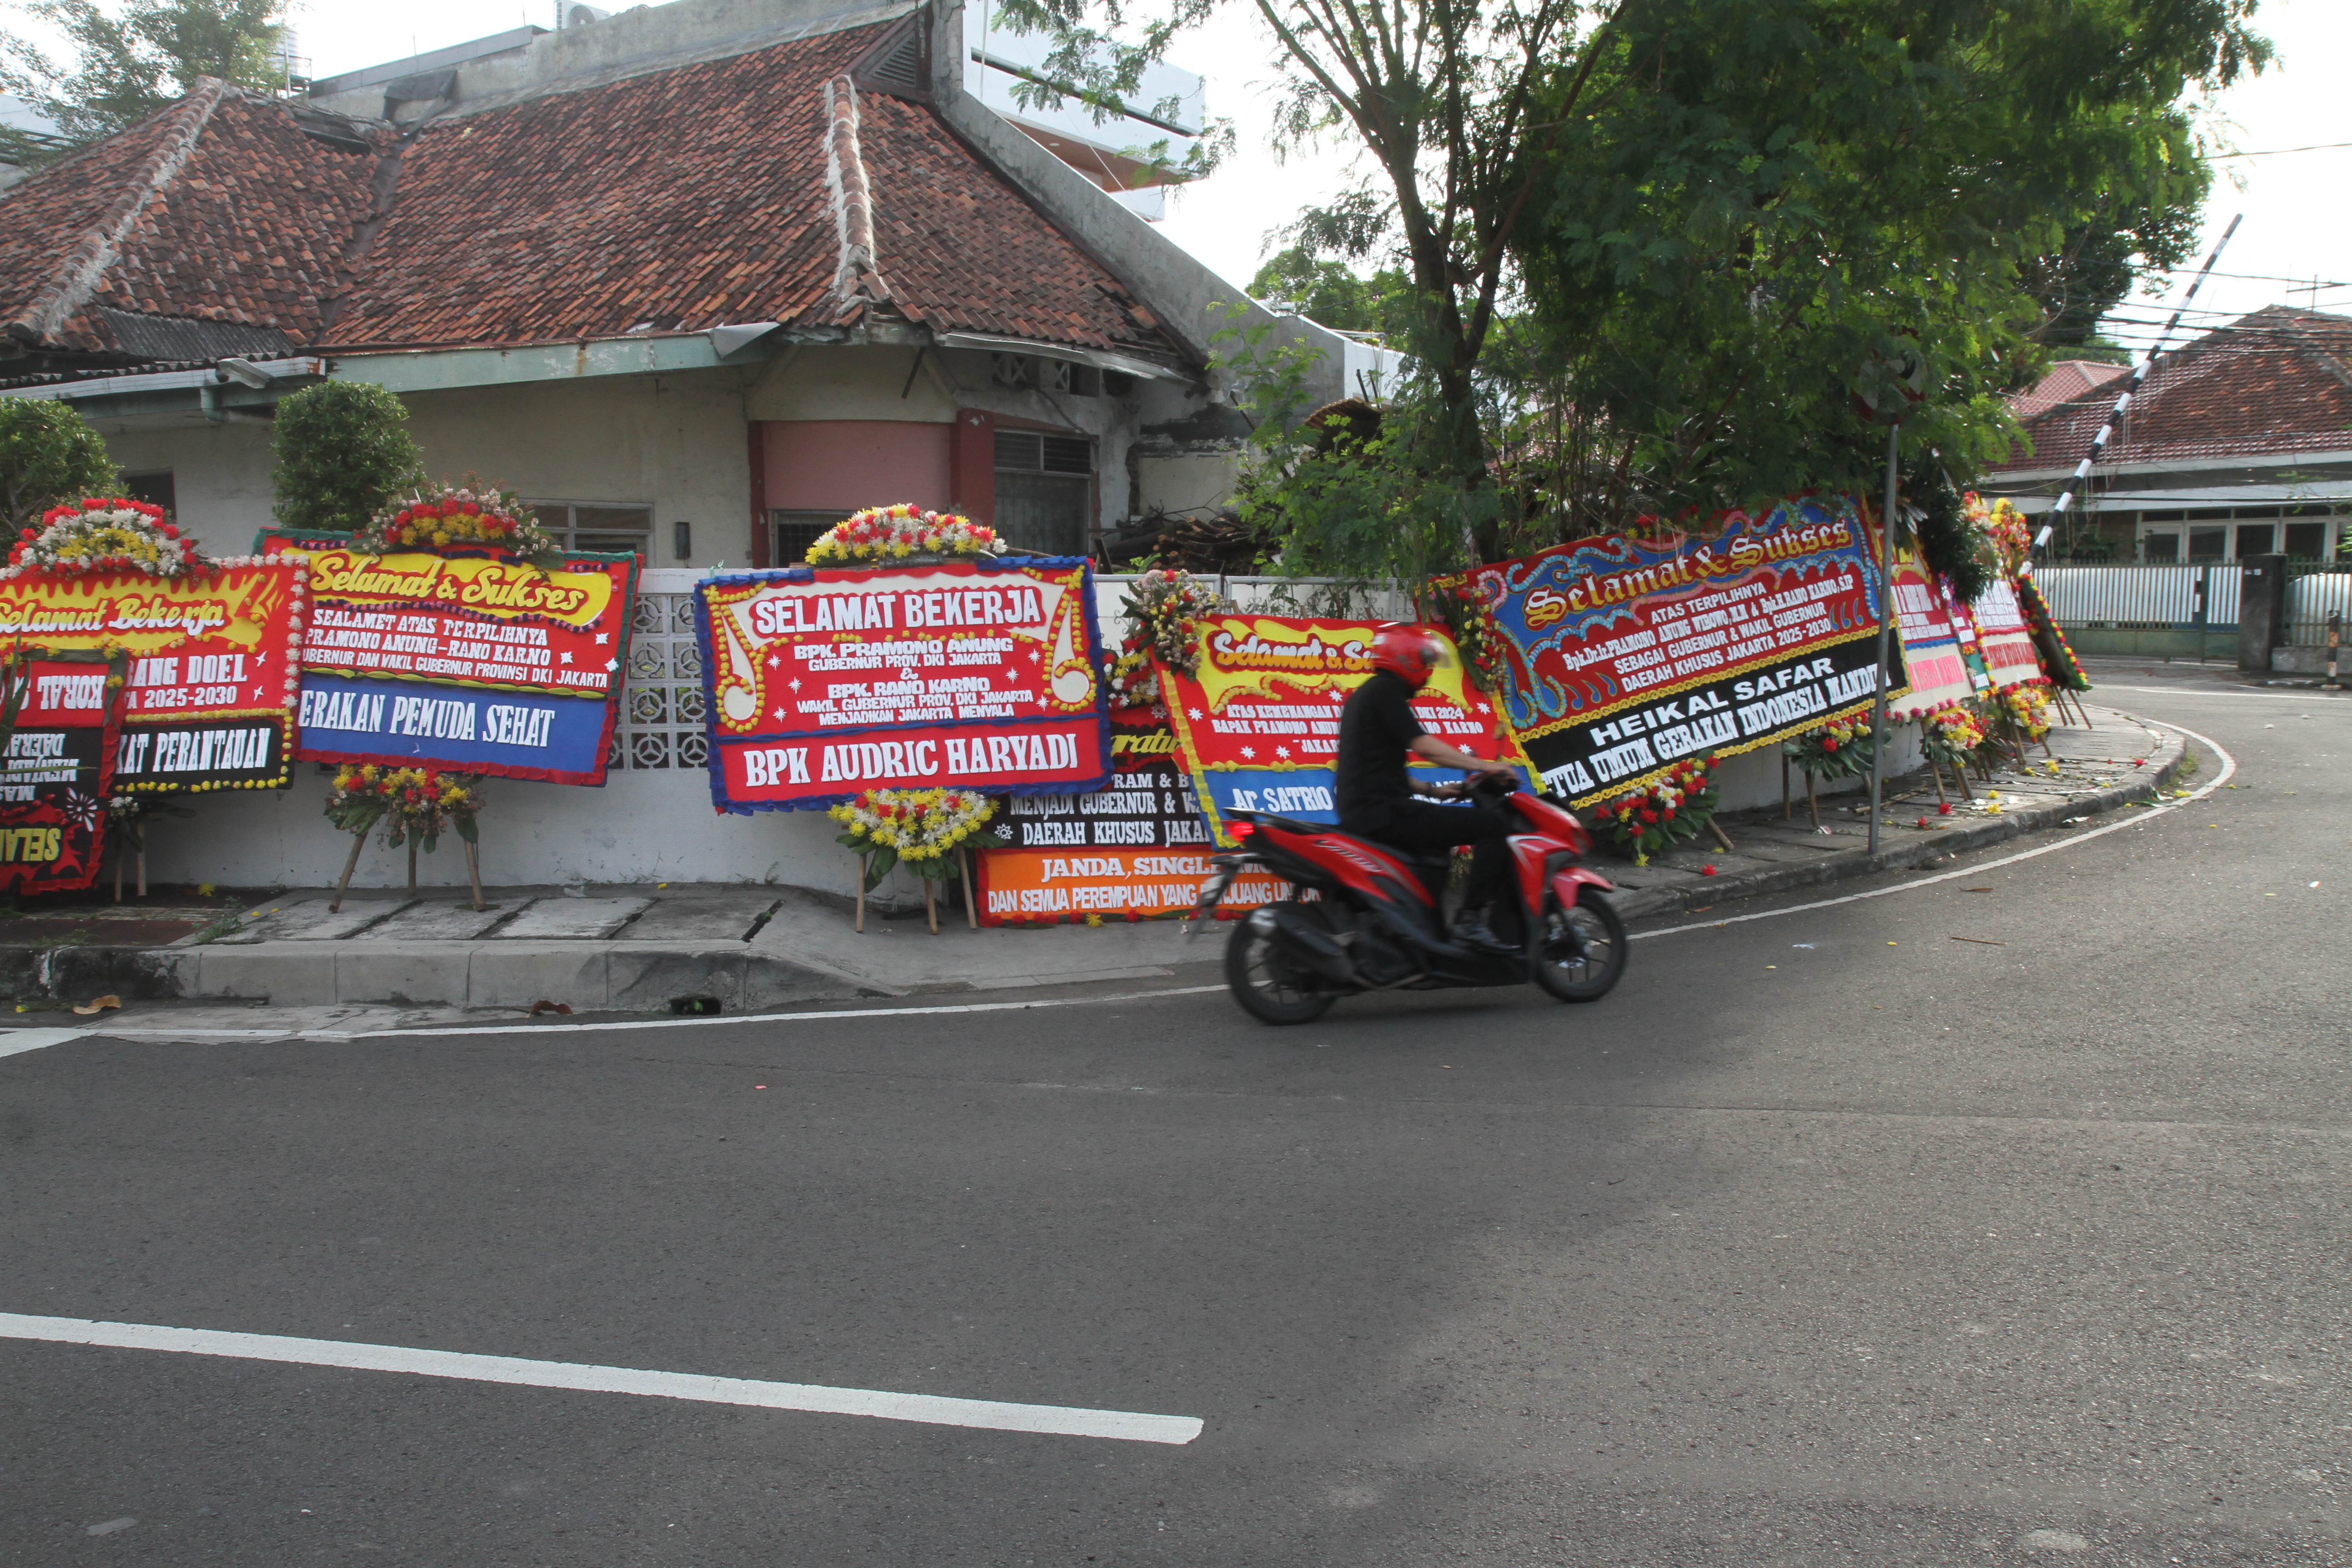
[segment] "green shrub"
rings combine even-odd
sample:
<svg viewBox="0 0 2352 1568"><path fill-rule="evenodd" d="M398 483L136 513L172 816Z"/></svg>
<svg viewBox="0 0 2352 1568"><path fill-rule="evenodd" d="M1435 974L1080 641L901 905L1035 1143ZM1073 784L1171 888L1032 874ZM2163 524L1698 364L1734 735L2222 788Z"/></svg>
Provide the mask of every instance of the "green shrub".
<svg viewBox="0 0 2352 1568"><path fill-rule="evenodd" d="M47 399L0 399L0 505L5 505L8 532L37 525L43 511L88 496L111 496L119 493L122 479L98 433L69 405Z"/></svg>
<svg viewBox="0 0 2352 1568"><path fill-rule="evenodd" d="M283 527L300 531L356 531L363 527L391 495L423 481L421 454L405 429L406 409L394 394L378 384L354 382L328 382L291 395L278 404L276 420L275 513Z"/></svg>

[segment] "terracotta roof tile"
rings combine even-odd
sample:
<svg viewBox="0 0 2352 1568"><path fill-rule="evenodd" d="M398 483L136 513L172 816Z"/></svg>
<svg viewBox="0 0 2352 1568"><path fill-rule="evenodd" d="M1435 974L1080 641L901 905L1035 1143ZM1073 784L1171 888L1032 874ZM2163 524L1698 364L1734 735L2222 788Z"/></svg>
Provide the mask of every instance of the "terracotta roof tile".
<svg viewBox="0 0 2352 1568"><path fill-rule="evenodd" d="M2215 459L2352 448L2352 319L2272 306L2214 331L2161 360L2136 395L2126 424L2105 450L2101 468L2210 458ZM2089 388L2023 421L2033 444L2030 454L2021 447L1995 473L2070 468L2084 457L2120 390L2109 384Z"/></svg>
<svg viewBox="0 0 2352 1568"><path fill-rule="evenodd" d="M884 300L841 300L833 290L843 251L827 178L824 82L846 70L893 23L884 22L573 90L545 93L430 122L399 147L394 202L379 230L354 247L375 203L373 182L394 142L382 129L373 153L347 153L302 132L288 106L228 90L203 124L191 155L143 209L88 301L142 312L279 326L305 345L330 348L546 342L761 321L832 325L872 309L935 325L1174 361L1181 352L1122 287L954 134L928 105L861 89L856 99ZM21 310L30 288L150 170L186 104L19 185L0 207L0 320ZM77 318L46 347L103 351L103 323Z"/></svg>
<svg viewBox="0 0 2352 1568"><path fill-rule="evenodd" d="M100 263L64 285L70 297L63 318L45 321L37 342L55 348L103 353L118 347L92 305L140 313L277 327L299 342L317 335L320 302L344 288L343 251L372 206L373 154L344 151L303 132L282 104L209 82L185 100L136 128L32 175L0 203L0 319L17 320L81 260Z"/></svg>

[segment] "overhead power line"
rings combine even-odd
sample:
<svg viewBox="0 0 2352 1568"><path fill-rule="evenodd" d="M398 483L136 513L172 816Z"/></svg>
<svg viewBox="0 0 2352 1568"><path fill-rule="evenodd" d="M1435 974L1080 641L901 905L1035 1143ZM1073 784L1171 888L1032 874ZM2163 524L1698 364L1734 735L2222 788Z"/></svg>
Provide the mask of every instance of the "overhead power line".
<svg viewBox="0 0 2352 1568"><path fill-rule="evenodd" d="M2230 158L2242 158L2273 156L2331 150L2336 150L2352 147L2352 142L2342 142L2237 153L2218 153L2213 156Z"/></svg>

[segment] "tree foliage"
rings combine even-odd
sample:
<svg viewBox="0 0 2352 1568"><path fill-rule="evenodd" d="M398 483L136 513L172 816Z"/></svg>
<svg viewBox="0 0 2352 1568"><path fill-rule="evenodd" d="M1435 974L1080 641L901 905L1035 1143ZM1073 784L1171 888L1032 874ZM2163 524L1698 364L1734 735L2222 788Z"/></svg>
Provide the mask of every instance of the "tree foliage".
<svg viewBox="0 0 2352 1568"><path fill-rule="evenodd" d="M261 90L279 90L286 85L281 53L286 34L287 0L130 0L117 11L101 10L95 0L37 0L24 9L60 31L76 53L70 64L59 64L30 39L0 30L0 86L24 97L56 124L68 149L103 138L149 118L208 76ZM8 150L20 163L56 156L60 149L34 146L18 133Z"/></svg>
<svg viewBox="0 0 2352 1568"><path fill-rule="evenodd" d="M276 417L275 513L285 527L302 531L356 531L364 527L391 495L423 481L422 457L406 429L407 410L392 392L374 384L330 381L295 393L278 403Z"/></svg>
<svg viewBox="0 0 2352 1568"><path fill-rule="evenodd" d="M9 532L37 524L41 514L48 509L87 497L119 493L121 479L98 432L67 404L45 399L13 398L0 401L0 502Z"/></svg>
<svg viewBox="0 0 2352 1568"><path fill-rule="evenodd" d="M1404 298L1409 287L1401 271L1383 268L1367 279L1343 262L1314 257L1303 247L1295 246L1277 252L1262 266L1250 283L1248 292L1255 300L1300 313L1324 326L1344 331L1402 335L1408 331L1410 304Z"/></svg>
<svg viewBox="0 0 2352 1568"><path fill-rule="evenodd" d="M1926 362L1931 392L1903 427L1906 458L1931 452L1957 479L2007 454L2015 427L2002 401L2129 287L2133 256L2164 266L2182 258L2210 182L2190 98L2263 66L2269 46L2250 28L2255 0L1252 0L1278 41L1283 144L1329 137L1361 150L1367 179L1292 226L1301 268L1324 258L1398 267L1415 381L1382 426L1381 450L1340 458L1273 432L1252 498L1302 556L1336 570L1329 507L1303 499L1370 484L1370 469L1413 466L1378 483L1416 522L1366 529L1355 573L1398 571L1438 542L1488 558L1653 516L1732 507L1811 486L1874 490L1885 438L1853 415L1851 399L1906 355ZM1080 0L1002 0L1029 26L1077 28ZM1173 9L1131 33L1145 54L1217 0L1171 0ZM1115 0L1089 45L1098 54L1126 19Z"/></svg>

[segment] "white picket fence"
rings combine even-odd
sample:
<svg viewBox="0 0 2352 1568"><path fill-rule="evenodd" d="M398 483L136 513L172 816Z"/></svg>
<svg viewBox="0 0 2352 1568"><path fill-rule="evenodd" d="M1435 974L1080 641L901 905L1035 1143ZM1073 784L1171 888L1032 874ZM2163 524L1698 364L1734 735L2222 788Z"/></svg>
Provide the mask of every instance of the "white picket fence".
<svg viewBox="0 0 2352 1568"><path fill-rule="evenodd" d="M2218 630L2236 625L2239 610L2239 571L2234 564L2047 565L2035 571L2032 579L2049 605L2053 618L2063 627L2190 628L2200 624Z"/></svg>
<svg viewBox="0 0 2352 1568"><path fill-rule="evenodd" d="M2234 561L2222 563L2045 566L2032 575L2059 625L2071 629L2094 626L2126 628L2231 630L2239 621L2241 567ZM2287 641L2292 644L2325 644L2328 616L2335 613L2352 622L2352 573L2317 571L2291 578L2285 616Z"/></svg>

